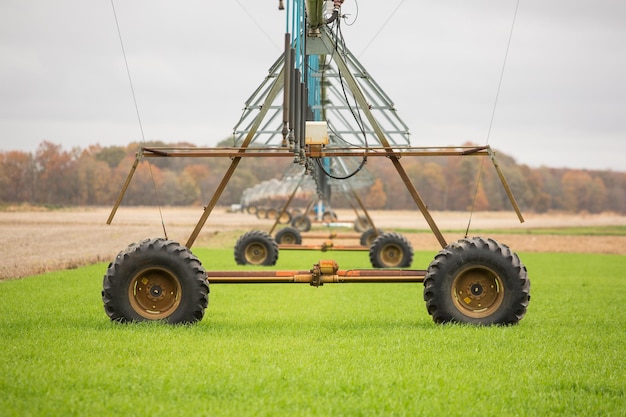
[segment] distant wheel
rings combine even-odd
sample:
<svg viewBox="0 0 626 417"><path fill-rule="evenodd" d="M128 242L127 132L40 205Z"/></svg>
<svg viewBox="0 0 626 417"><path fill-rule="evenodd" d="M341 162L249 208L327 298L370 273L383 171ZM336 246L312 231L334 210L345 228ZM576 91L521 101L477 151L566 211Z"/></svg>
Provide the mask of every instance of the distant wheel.
<svg viewBox="0 0 626 417"><path fill-rule="evenodd" d="M284 211L280 217L279 216L278 223L281 224L290 224L291 220L292 220L292 216L288 211Z"/></svg>
<svg viewBox="0 0 626 417"><path fill-rule="evenodd" d="M258 209L257 206L253 205L246 207L247 214L256 214Z"/></svg>
<svg viewBox="0 0 626 417"><path fill-rule="evenodd" d="M384 233L377 237L372 244L369 251L371 264L375 268L406 268L411 265L413 258L413 251L412 247L406 238L397 233L391 232Z"/></svg>
<svg viewBox="0 0 626 417"><path fill-rule="evenodd" d="M370 247L378 236L383 233L382 230L378 229L378 234L375 229L371 228L362 233L360 237L360 245Z"/></svg>
<svg viewBox="0 0 626 417"><path fill-rule="evenodd" d="M310 230L311 228L311 221L309 217L303 214L295 216L292 220L291 225L291 226L300 231L305 232Z"/></svg>
<svg viewBox="0 0 626 417"><path fill-rule="evenodd" d="M285 227L277 232L275 236L275 240L278 244L282 244L299 245L302 243L302 237L300 231L294 228L290 227Z"/></svg>
<svg viewBox="0 0 626 417"><path fill-rule="evenodd" d="M271 208L266 210L266 218L269 219L273 220L277 219L279 213L278 212L275 208Z"/></svg>
<svg viewBox="0 0 626 417"><path fill-rule="evenodd" d="M257 208L256 214L257 218L262 219L266 219L267 217L267 209L263 208Z"/></svg>
<svg viewBox="0 0 626 417"><path fill-rule="evenodd" d="M525 316L530 299L530 282L527 275L527 271L517 255L507 246L490 239L476 237L462 239L449 245L437 254L429 266L424 283L424 297L428 312L436 323L456 322L483 325L506 324L516 324Z"/></svg>
<svg viewBox="0 0 626 417"><path fill-rule="evenodd" d="M209 288L206 273L199 260L185 247L176 242L156 237L132 244L118 254L114 261L110 263L103 280L102 297L106 314L114 321L129 322L163 320L172 324L193 323L202 319L208 303Z"/></svg>
<svg viewBox="0 0 626 417"><path fill-rule="evenodd" d="M354 227L355 231L359 232L363 232L372 227L367 217L365 216L358 216L356 220L354 222Z"/></svg>
<svg viewBox="0 0 626 417"><path fill-rule="evenodd" d="M335 212L328 210L330 211L325 211L322 216L322 220L328 222L332 222L337 221L338 218Z"/></svg>
<svg viewBox="0 0 626 417"><path fill-rule="evenodd" d="M292 218L298 215L302 214L302 210L301 210L297 208L291 210L291 214Z"/></svg>
<svg viewBox="0 0 626 417"><path fill-rule="evenodd" d="M247 265L245 264L271 266L276 264L278 257L278 245L268 233L260 231L252 231L246 233L239 238L235 244L234 253L235 260L238 265Z"/></svg>

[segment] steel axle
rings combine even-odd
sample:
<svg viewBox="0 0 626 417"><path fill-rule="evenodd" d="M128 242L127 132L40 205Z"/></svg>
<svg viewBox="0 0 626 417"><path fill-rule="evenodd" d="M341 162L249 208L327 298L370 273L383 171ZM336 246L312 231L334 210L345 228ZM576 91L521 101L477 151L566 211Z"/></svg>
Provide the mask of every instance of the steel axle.
<svg viewBox="0 0 626 417"><path fill-rule="evenodd" d="M426 270L386 269L358 269L340 270L335 260L321 260L309 270L248 271L207 271L207 277L210 284L221 283L239 284L248 283L307 283L313 286L319 286L329 283L418 283L423 281L426 274Z"/></svg>

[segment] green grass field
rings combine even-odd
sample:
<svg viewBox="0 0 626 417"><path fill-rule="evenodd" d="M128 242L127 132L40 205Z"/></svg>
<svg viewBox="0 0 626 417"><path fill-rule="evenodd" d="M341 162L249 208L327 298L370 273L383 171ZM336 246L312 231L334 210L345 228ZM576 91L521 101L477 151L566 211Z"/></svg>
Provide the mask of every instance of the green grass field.
<svg viewBox="0 0 626 417"><path fill-rule="evenodd" d="M0 390L0 416L472 416L626 416L626 257L609 255L552 254L520 253L530 273L532 297L527 315L517 326L480 328L461 325L435 326L425 309L421 284L339 284L313 288L304 284L278 285L213 285L205 319L195 326L172 326L156 323L122 325L111 323L103 310L100 294L105 264L0 283ZM307 269L319 259L336 259L342 269L368 265L367 253L283 251L277 269ZM207 269L235 269L231 250L195 250ZM435 254L416 252L413 268L425 268Z"/></svg>

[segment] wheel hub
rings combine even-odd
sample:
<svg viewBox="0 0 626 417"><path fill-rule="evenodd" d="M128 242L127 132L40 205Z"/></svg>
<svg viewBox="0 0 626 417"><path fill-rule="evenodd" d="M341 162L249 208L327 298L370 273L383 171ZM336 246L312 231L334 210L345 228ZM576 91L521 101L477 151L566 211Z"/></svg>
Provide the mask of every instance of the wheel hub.
<svg viewBox="0 0 626 417"><path fill-rule="evenodd" d="M452 298L454 303L461 312L469 317L480 318L486 317L490 315L499 308L504 297L504 292L503 283L500 277L491 269L483 266L471 266L458 273L452 284Z"/></svg>
<svg viewBox="0 0 626 417"><path fill-rule="evenodd" d="M476 297L481 295L482 293L483 295L483 289L481 284L480 283L476 283L472 285L471 284L470 290L471 294Z"/></svg>
<svg viewBox="0 0 626 417"><path fill-rule="evenodd" d="M132 308L140 315L145 318L154 319L165 318L175 311L179 304L182 290L179 281L175 275L169 271L164 269L155 268L141 271L132 279L129 288L129 298Z"/></svg>
<svg viewBox="0 0 626 417"><path fill-rule="evenodd" d="M396 266L401 261L402 257L402 249L395 245L391 244L385 247L381 253L381 257L383 261L386 265L392 266Z"/></svg>
<svg viewBox="0 0 626 417"><path fill-rule="evenodd" d="M157 300L163 296L163 292L162 288L158 285L154 285L150 288L149 295L150 293L152 299L155 300Z"/></svg>
<svg viewBox="0 0 626 417"><path fill-rule="evenodd" d="M257 243L249 245L245 252L247 261L251 264L261 264L265 260L267 256L267 252L265 248L262 244L255 244Z"/></svg>

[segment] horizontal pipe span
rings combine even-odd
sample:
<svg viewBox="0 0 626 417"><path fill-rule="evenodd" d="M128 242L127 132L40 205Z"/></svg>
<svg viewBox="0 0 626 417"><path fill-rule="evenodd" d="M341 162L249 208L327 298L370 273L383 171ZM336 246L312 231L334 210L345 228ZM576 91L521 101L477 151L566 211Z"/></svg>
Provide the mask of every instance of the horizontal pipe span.
<svg viewBox="0 0 626 417"><path fill-rule="evenodd" d="M335 245L332 241L327 244L313 244L309 245L297 244L279 244L279 249L284 250L309 250L332 251L360 251L369 250L369 247L365 246L355 245Z"/></svg>
<svg viewBox="0 0 626 417"><path fill-rule="evenodd" d="M312 239L316 238L323 239L360 239L362 234L352 233L337 233L333 232L329 233L313 233L305 232L301 234L302 239Z"/></svg>
<svg viewBox="0 0 626 417"><path fill-rule="evenodd" d="M408 283L423 282L426 272L425 270L378 269L369 269L367 270L338 270L336 274L328 275L320 275L318 282L321 284L331 283ZM294 271L207 271L207 278L211 284L219 283L314 283L316 276L310 271Z"/></svg>
<svg viewBox="0 0 626 417"><path fill-rule="evenodd" d="M430 148L408 147L369 147L368 149L352 148L324 148L314 156L319 157L387 157L394 155L400 158L404 156L489 156L489 150L482 147L446 147ZM142 148L142 156L147 158L160 157L226 157L230 158L241 157L293 157L293 152L286 148L226 148Z"/></svg>

